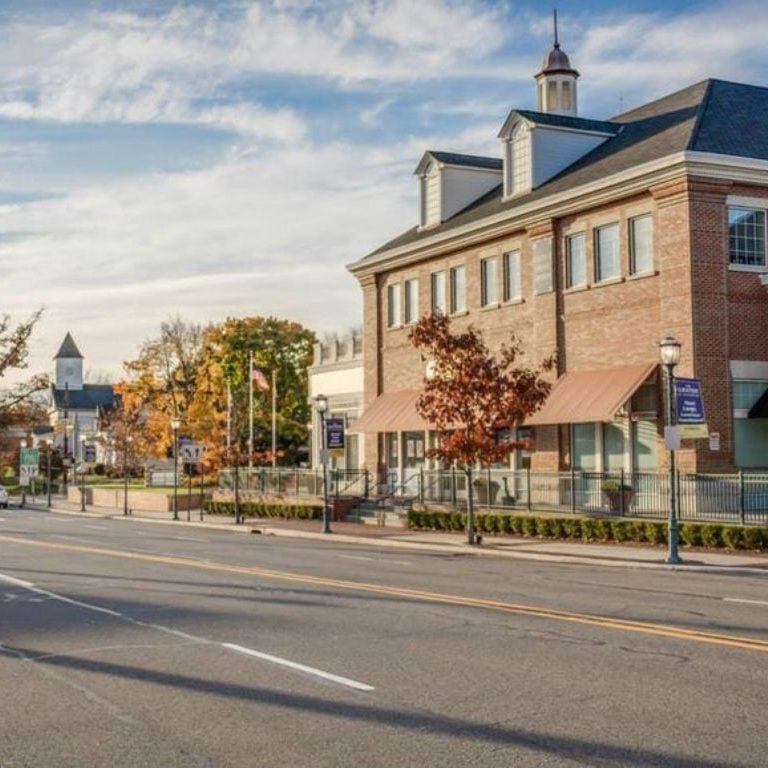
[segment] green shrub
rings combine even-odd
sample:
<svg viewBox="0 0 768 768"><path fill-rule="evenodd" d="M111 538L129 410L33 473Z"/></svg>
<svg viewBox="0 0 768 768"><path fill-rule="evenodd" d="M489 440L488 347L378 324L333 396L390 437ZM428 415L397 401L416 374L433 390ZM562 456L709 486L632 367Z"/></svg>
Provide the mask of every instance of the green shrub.
<svg viewBox="0 0 768 768"><path fill-rule="evenodd" d="M591 541L597 539L597 521L589 518L586 518L581 521L581 538L585 541Z"/></svg>
<svg viewBox="0 0 768 768"><path fill-rule="evenodd" d="M744 532L741 527L733 526L724 526L722 532L722 540L724 545L729 549L745 549L745 541Z"/></svg>
<svg viewBox="0 0 768 768"><path fill-rule="evenodd" d="M578 518L568 518L563 521L563 526L566 538L573 539L578 539L582 538L582 520Z"/></svg>
<svg viewBox="0 0 768 768"><path fill-rule="evenodd" d="M652 544L658 545L666 543L667 539L667 531L665 523L655 522L645 522L644 527L645 539Z"/></svg>
<svg viewBox="0 0 768 768"><path fill-rule="evenodd" d="M551 532L552 538L559 538L561 539L566 537L565 528L565 520L562 518L550 518Z"/></svg>
<svg viewBox="0 0 768 768"><path fill-rule="evenodd" d="M613 538L613 532L612 521L609 519L601 519L596 521L596 533L599 540L603 542L611 541Z"/></svg>
<svg viewBox="0 0 768 768"><path fill-rule="evenodd" d="M500 529L500 533L503 535L507 535L511 533L512 529L511 516L509 515L502 515L499 517Z"/></svg>
<svg viewBox="0 0 768 768"><path fill-rule="evenodd" d="M516 535L523 535L523 517L519 516L512 516L510 523L511 528L511 532Z"/></svg>
<svg viewBox="0 0 768 768"><path fill-rule="evenodd" d="M680 526L680 537L684 544L688 546L702 546L702 534L700 525L689 523L685 523Z"/></svg>
<svg viewBox="0 0 768 768"><path fill-rule="evenodd" d="M553 538L554 535L552 523L551 519L547 518L539 518L537 524L537 536L544 538Z"/></svg>
<svg viewBox="0 0 768 768"><path fill-rule="evenodd" d="M701 527L702 541L703 545L707 547L716 548L722 546L722 526L715 524L706 524Z"/></svg>
<svg viewBox="0 0 768 768"><path fill-rule="evenodd" d="M451 512L449 518L449 530L456 531L461 531L465 530L466 524L465 519L465 515L460 512Z"/></svg>
<svg viewBox="0 0 768 768"><path fill-rule="evenodd" d="M616 542L625 542L630 540L633 531L631 531L627 521L621 520L610 520L612 537Z"/></svg>
<svg viewBox="0 0 768 768"><path fill-rule="evenodd" d="M521 518L522 523L521 524L523 536L524 535L528 537L536 537L538 532L537 520L535 517L527 516Z"/></svg>
<svg viewBox="0 0 768 768"><path fill-rule="evenodd" d="M642 521L627 521L627 527L629 534L629 540L635 542L642 543L648 541L646 533L645 523Z"/></svg>
<svg viewBox="0 0 768 768"><path fill-rule="evenodd" d="M746 549L755 550L760 550L764 548L768 548L768 536L765 529L746 527L744 530L744 545Z"/></svg>

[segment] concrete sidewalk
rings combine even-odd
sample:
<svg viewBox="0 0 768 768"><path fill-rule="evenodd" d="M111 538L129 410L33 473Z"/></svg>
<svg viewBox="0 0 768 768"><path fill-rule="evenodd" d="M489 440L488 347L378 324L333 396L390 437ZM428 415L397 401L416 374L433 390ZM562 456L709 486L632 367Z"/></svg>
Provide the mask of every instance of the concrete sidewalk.
<svg viewBox="0 0 768 768"><path fill-rule="evenodd" d="M332 534L322 534L318 520L294 520L249 518L242 524L236 526L233 515L205 515L202 522L198 511L192 511L188 522L186 510L179 512L180 521L173 521L167 513L134 510L127 518L120 510L90 507L84 514L78 506L54 497L52 509L48 510L44 500L28 501L25 508L38 512L48 512L183 527L191 527L239 533L281 536L315 540L319 542L340 542L474 556L490 556L560 563L576 563L620 567L748 573L768 577L768 553L737 553L718 550L681 549L682 565L665 564L666 548L631 544L605 543L592 543L484 536L482 544L477 546L468 545L464 534L421 531L344 522L332 522Z"/></svg>

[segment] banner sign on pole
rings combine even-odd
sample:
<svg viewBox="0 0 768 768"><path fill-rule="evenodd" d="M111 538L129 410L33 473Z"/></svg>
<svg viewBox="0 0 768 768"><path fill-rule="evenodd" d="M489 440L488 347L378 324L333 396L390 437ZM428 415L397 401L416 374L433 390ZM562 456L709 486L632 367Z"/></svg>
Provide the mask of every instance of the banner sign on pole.
<svg viewBox="0 0 768 768"><path fill-rule="evenodd" d="M683 378L674 378L675 389L676 419L676 424L702 424L706 422L700 380Z"/></svg>
<svg viewBox="0 0 768 768"><path fill-rule="evenodd" d="M326 426L326 448L329 450L343 450L345 446L345 437L344 418L327 418L325 422Z"/></svg>

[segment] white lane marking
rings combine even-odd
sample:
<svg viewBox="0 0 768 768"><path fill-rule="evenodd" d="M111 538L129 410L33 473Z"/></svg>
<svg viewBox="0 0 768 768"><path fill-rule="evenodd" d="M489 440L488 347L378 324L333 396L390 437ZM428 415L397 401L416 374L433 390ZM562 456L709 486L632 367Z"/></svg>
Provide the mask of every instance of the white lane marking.
<svg viewBox="0 0 768 768"><path fill-rule="evenodd" d="M142 621L121 613L96 605L80 601L37 587L33 583L0 573L0 580L19 586L38 594L78 607L109 615L126 621L138 626L153 629L200 644L216 645L291 669L303 672L358 690L366 692L376 690L370 685L295 662L234 644L217 642L206 638L195 636L161 625Z"/></svg>
<svg viewBox="0 0 768 768"><path fill-rule="evenodd" d="M373 561L377 558L367 556L353 555L343 554L339 554L338 557L347 559L367 561Z"/></svg>
<svg viewBox="0 0 768 768"><path fill-rule="evenodd" d="M768 601L753 600L749 599L729 598L725 597L727 598L723 598L723 601L728 602L761 605L768 606Z"/></svg>
<svg viewBox="0 0 768 768"><path fill-rule="evenodd" d="M84 524L83 527L86 528L97 530L106 530L108 526L102 525Z"/></svg>
<svg viewBox="0 0 768 768"><path fill-rule="evenodd" d="M303 672L347 686L357 690L369 692L375 690L373 686L344 677L335 675L316 668L311 667L279 657L268 654L235 644L227 643L221 643L222 647L272 663L295 670Z"/></svg>
<svg viewBox="0 0 768 768"><path fill-rule="evenodd" d="M357 555L339 554L338 557L355 560L368 561L377 561L386 564L390 564L410 566L412 563L408 561L394 560L389 559L386 557L373 557Z"/></svg>
<svg viewBox="0 0 768 768"><path fill-rule="evenodd" d="M204 539L175 535L171 537L176 540L193 542L202 543L207 543L207 540Z"/></svg>
<svg viewBox="0 0 768 768"><path fill-rule="evenodd" d="M6 518L4 518L0 517L0 522L5 522L6 520Z"/></svg>

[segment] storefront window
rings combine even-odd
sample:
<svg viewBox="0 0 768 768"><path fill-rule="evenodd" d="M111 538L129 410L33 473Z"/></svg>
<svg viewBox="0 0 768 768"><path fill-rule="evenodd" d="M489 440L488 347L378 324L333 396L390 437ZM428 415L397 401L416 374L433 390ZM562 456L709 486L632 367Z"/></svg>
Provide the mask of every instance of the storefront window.
<svg viewBox="0 0 768 768"><path fill-rule="evenodd" d="M573 465L574 469L582 471L596 471L597 467L596 435L594 423L573 424Z"/></svg>
<svg viewBox="0 0 768 768"><path fill-rule="evenodd" d="M624 467L625 445L625 423L608 423L603 425L603 471L608 472L620 472Z"/></svg>
<svg viewBox="0 0 768 768"><path fill-rule="evenodd" d="M656 472L658 468L658 445L657 422L648 420L639 420L632 423L633 447L633 470L637 472Z"/></svg>
<svg viewBox="0 0 768 768"><path fill-rule="evenodd" d="M422 432L407 432L403 434L403 450L404 460L403 465L407 468L417 468L424 465L425 449L425 434Z"/></svg>

